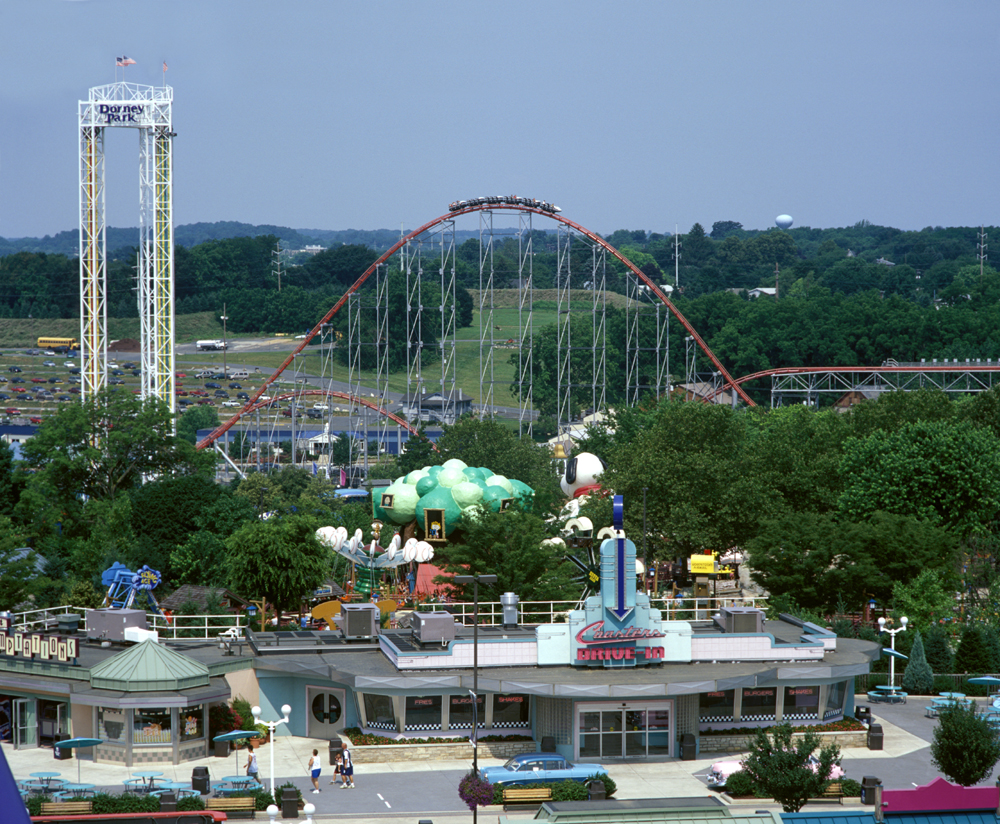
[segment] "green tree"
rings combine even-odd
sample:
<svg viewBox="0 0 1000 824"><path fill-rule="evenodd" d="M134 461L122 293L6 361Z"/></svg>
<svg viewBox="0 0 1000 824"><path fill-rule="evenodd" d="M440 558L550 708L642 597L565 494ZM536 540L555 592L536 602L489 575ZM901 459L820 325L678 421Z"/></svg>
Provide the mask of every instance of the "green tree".
<svg viewBox="0 0 1000 824"><path fill-rule="evenodd" d="M498 578L497 584L480 586L479 593L482 600L498 601L503 592L516 591L523 600L557 600L578 596L572 583L573 570L554 549L542 543L546 537L545 523L537 516L514 508L500 513L478 510L476 516L464 515L461 524L460 542L436 549L434 563L448 572L460 574L495 574ZM458 588L465 600L472 600L472 590L471 585Z"/></svg>
<svg viewBox="0 0 1000 824"><path fill-rule="evenodd" d="M37 557L33 550L24 551L24 535L7 517L0 515L0 569L4 570L0 578L0 610L11 610L20 605L38 590L41 584L36 567Z"/></svg>
<svg viewBox="0 0 1000 824"><path fill-rule="evenodd" d="M808 732L793 741L791 725L786 722L771 728L770 732L759 728L750 746L750 751L742 766L765 796L773 797L776 802L780 803L784 812L797 812L809 799L820 795L829 782L829 776L834 766L840 764L840 749L835 745L820 746L820 738L815 732ZM809 763L809 757L818 749L818 767L814 772Z"/></svg>
<svg viewBox="0 0 1000 824"><path fill-rule="evenodd" d="M929 627L923 636L926 660L934 673L952 673L954 669L953 654L951 650L947 632L938 623Z"/></svg>
<svg viewBox="0 0 1000 824"><path fill-rule="evenodd" d="M954 706L940 712L938 725L934 729L930 750L932 764L943 773L948 780L963 786L970 786L988 778L1000 757L1000 743L993 728L984 717L977 715L975 707Z"/></svg>
<svg viewBox="0 0 1000 824"><path fill-rule="evenodd" d="M410 435L404 445L402 453L397 460L398 471L403 475L426 466L438 464L441 460L440 455L435 449L434 444L427 436L425 432L425 426L422 422L418 428L418 436Z"/></svg>
<svg viewBox="0 0 1000 824"><path fill-rule="evenodd" d="M279 610L293 609L323 582L330 568L329 551L315 538L316 520L306 517L294 517L276 517L266 521L254 521L246 524L226 540L228 581L229 589L248 598L262 597Z"/></svg>
<svg viewBox="0 0 1000 824"><path fill-rule="evenodd" d="M180 417L177 427L177 437L194 445L198 441L196 436L199 429L214 429L220 425L220 420L217 410L212 406L195 405L186 409Z"/></svg>
<svg viewBox="0 0 1000 824"><path fill-rule="evenodd" d="M914 633L914 640L909 655L909 659L902 677L902 686L905 691L915 695L930 695L933 687L934 674L925 657L924 646L918 629Z"/></svg>
<svg viewBox="0 0 1000 824"><path fill-rule="evenodd" d="M956 672L971 674L981 674L993 672L997 669L997 662L985 636L983 628L974 624L965 624L954 658L953 664Z"/></svg>
<svg viewBox="0 0 1000 824"><path fill-rule="evenodd" d="M839 471L844 479L844 491L840 499L840 510L853 518L864 518L879 510L905 515L912 515L955 530L960 535L988 531L1000 510L1000 440L988 430L977 428L966 422L955 424L943 421L919 422L904 425L894 432L876 431L864 439L848 439Z"/></svg>
<svg viewBox="0 0 1000 824"><path fill-rule="evenodd" d="M907 616L912 626L924 630L939 621L953 617L955 608L954 587L946 587L945 584L951 576L943 576L940 569L926 568L906 584L898 580L893 586L892 599L894 613Z"/></svg>

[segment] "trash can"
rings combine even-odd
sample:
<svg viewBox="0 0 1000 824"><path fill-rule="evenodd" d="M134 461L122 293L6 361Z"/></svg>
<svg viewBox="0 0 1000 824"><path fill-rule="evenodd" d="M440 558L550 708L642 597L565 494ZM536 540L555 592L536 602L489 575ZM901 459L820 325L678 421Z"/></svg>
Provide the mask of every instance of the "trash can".
<svg viewBox="0 0 1000 824"><path fill-rule="evenodd" d="M53 747L53 756L55 760L67 760L71 758L72 754L72 749L68 748ZM54 743L67 740L69 739L69 735L60 733L55 735Z"/></svg>
<svg viewBox="0 0 1000 824"><path fill-rule="evenodd" d="M210 779L208 767L193 767L191 782L193 789L204 795L210 793Z"/></svg>
<svg viewBox="0 0 1000 824"><path fill-rule="evenodd" d="M160 797L160 806L159 810L161 813L166 812L177 812L177 798L173 791L169 791L163 793Z"/></svg>
<svg viewBox="0 0 1000 824"><path fill-rule="evenodd" d="M280 804L281 808L281 818L286 819L292 818L296 820L299 816L298 803L298 791L292 787L285 787L278 791L281 798Z"/></svg>
<svg viewBox="0 0 1000 824"><path fill-rule="evenodd" d="M588 788L588 800L593 801L601 801L606 800L606 788L604 782L600 780L596 780L589 783Z"/></svg>
<svg viewBox="0 0 1000 824"><path fill-rule="evenodd" d="M544 736L542 739L540 747L541 747L540 752L553 753L557 752L554 736Z"/></svg>
<svg viewBox="0 0 1000 824"><path fill-rule="evenodd" d="M340 739L332 739L329 743L329 763L332 767L337 762L335 761L336 755L342 751L342 744Z"/></svg>
<svg viewBox="0 0 1000 824"><path fill-rule="evenodd" d="M869 724L867 740L869 750L883 750L883 733L882 724Z"/></svg>
<svg viewBox="0 0 1000 824"><path fill-rule="evenodd" d="M230 742L226 741L214 741L214 755L217 757L228 758L230 754Z"/></svg>
<svg viewBox="0 0 1000 824"><path fill-rule="evenodd" d="M870 706L864 705L860 705L856 707L855 718L866 725L871 723L871 710Z"/></svg>
<svg viewBox="0 0 1000 824"><path fill-rule="evenodd" d="M875 787L881 784L881 780L874 776L864 776L861 783L861 804L866 805L873 806L875 802Z"/></svg>
<svg viewBox="0 0 1000 824"><path fill-rule="evenodd" d="M696 740L693 734L688 733L681 736L681 761L692 761L696 759Z"/></svg>

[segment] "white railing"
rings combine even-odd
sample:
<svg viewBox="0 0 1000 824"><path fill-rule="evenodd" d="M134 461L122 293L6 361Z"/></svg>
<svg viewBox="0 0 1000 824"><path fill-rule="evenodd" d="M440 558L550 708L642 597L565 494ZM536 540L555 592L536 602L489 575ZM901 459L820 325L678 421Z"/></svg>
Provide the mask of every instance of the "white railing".
<svg viewBox="0 0 1000 824"><path fill-rule="evenodd" d="M167 639L190 638L214 638L234 628L237 635L242 636L247 624L246 615L229 613L220 615L173 615L168 618L157 613L146 613L148 629L156 630L161 638ZM15 630L30 632L54 631L58 627L59 618L69 613L82 616L78 629L81 633L86 631L86 615L90 608L63 605L54 607L26 611L13 614Z"/></svg>

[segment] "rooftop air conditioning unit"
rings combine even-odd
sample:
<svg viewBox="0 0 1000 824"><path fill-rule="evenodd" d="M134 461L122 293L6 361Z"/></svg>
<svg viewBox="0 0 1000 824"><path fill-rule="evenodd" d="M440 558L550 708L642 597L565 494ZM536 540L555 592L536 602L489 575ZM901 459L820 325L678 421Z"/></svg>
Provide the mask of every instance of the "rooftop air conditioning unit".
<svg viewBox="0 0 1000 824"><path fill-rule="evenodd" d="M758 633L763 632L764 614L760 609L745 607L724 607L721 611L724 632L729 633Z"/></svg>
<svg viewBox="0 0 1000 824"><path fill-rule="evenodd" d="M378 606L374 604L343 604L339 624L346 640L369 640L378 635L380 612Z"/></svg>
<svg viewBox="0 0 1000 824"><path fill-rule="evenodd" d="M455 624L453 616L446 612L434 612L424 613L414 612L411 618L411 624L414 639L422 644L439 643L443 646L456 638Z"/></svg>

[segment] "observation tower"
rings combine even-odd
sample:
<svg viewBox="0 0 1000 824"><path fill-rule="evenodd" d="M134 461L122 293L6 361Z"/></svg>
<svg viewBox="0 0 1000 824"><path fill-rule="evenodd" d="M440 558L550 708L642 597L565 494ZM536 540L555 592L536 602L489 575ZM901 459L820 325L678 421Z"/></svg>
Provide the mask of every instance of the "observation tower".
<svg viewBox="0 0 1000 824"><path fill-rule="evenodd" d="M81 305L81 351L82 398L92 396L107 385L107 306L104 137L106 128L131 128L139 131L139 177L140 231L137 287L141 334L142 397L156 396L167 404L172 414L176 411L172 377L174 370L174 326L172 182L172 88L118 82L89 89L88 99L78 102L80 153L80 215L79 234Z"/></svg>

